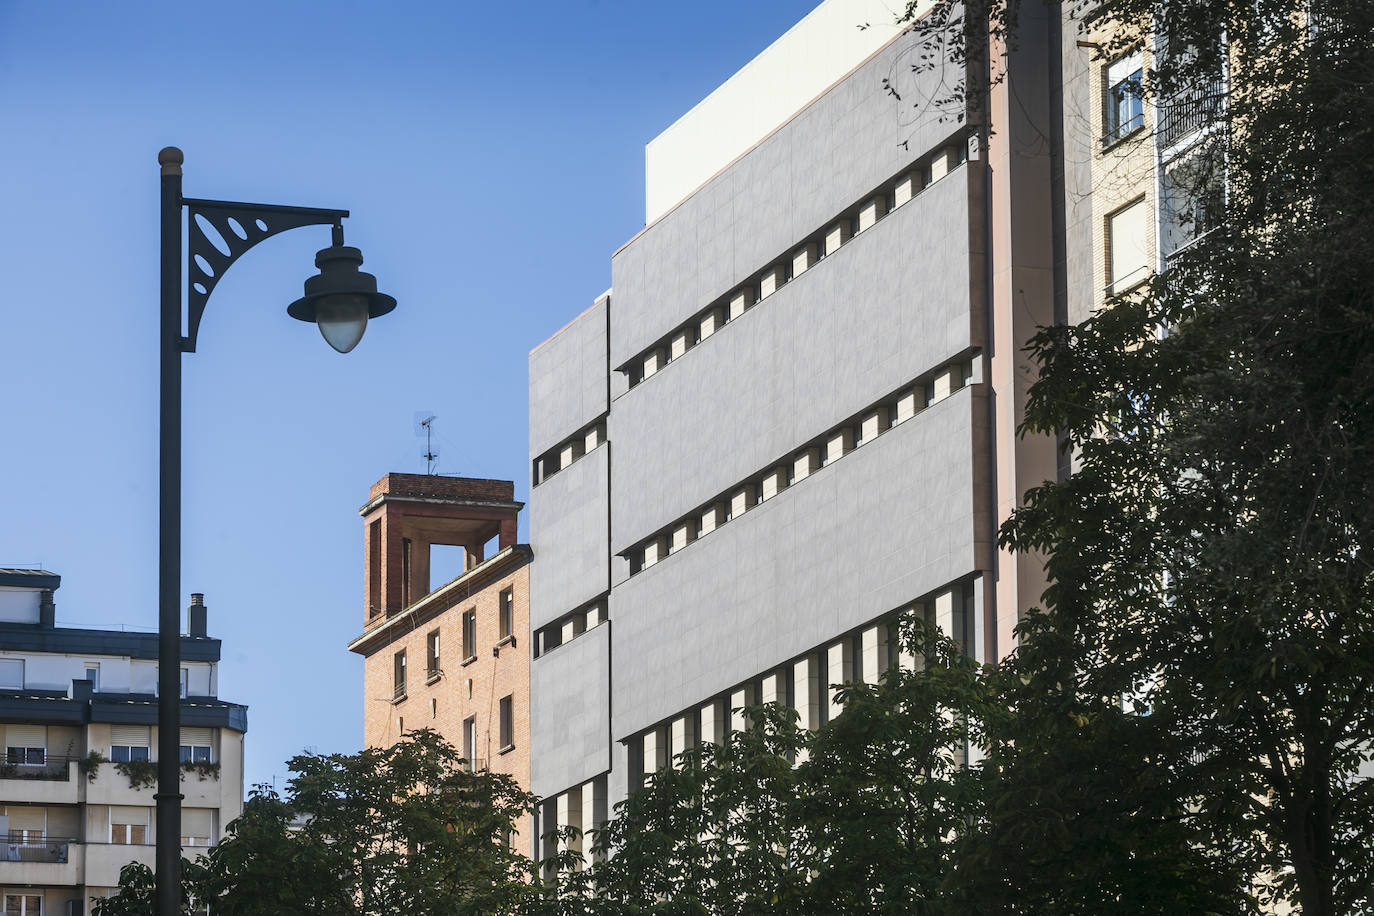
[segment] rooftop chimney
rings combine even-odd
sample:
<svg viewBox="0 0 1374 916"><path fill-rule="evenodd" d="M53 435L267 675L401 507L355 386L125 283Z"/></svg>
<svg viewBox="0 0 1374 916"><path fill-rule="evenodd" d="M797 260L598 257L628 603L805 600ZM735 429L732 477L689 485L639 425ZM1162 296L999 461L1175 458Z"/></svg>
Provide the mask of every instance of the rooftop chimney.
<svg viewBox="0 0 1374 916"><path fill-rule="evenodd" d="M207 637L207 611L204 601L204 593L191 593L191 605L188 608L188 635L192 637Z"/></svg>
<svg viewBox="0 0 1374 916"><path fill-rule="evenodd" d="M44 588L40 595L39 618L39 627L47 629L55 628L55 604L53 590Z"/></svg>

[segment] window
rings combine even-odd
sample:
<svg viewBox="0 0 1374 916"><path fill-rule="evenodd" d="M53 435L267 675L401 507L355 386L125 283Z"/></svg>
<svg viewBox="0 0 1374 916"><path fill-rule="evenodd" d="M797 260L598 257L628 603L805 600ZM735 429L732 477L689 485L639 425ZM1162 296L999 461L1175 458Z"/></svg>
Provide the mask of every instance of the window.
<svg viewBox="0 0 1374 916"><path fill-rule="evenodd" d="M6 763L12 765L42 765L46 763L46 729L42 726L9 725L5 727L6 735Z"/></svg>
<svg viewBox="0 0 1374 916"><path fill-rule="evenodd" d="M99 692L99 664L88 664L84 667L84 679L89 680L92 685L92 692Z"/></svg>
<svg viewBox="0 0 1374 916"><path fill-rule="evenodd" d="M22 689L24 684L24 661L20 659L0 659L0 689Z"/></svg>
<svg viewBox="0 0 1374 916"><path fill-rule="evenodd" d="M500 750L504 752L513 747L513 695L508 695L500 700L499 709L499 736Z"/></svg>
<svg viewBox="0 0 1374 916"><path fill-rule="evenodd" d="M1108 216L1107 221L1107 245L1109 278L1108 293L1118 294L1147 278L1150 264L1147 233L1148 223L1146 201L1142 198Z"/></svg>
<svg viewBox="0 0 1374 916"><path fill-rule="evenodd" d="M395 700L405 699L406 695L406 650L399 650L394 656L393 682L394 690L393 696Z"/></svg>
<svg viewBox="0 0 1374 916"><path fill-rule="evenodd" d="M1223 213L1223 184L1215 150L1203 150L1200 154L1178 161L1164 171L1161 183L1162 234L1160 245L1164 257L1168 258L1220 223Z"/></svg>
<svg viewBox="0 0 1374 916"><path fill-rule="evenodd" d="M179 692L180 698L185 699L188 695L189 669L181 667L180 672Z"/></svg>
<svg viewBox="0 0 1374 916"><path fill-rule="evenodd" d="M110 758L112 762L148 761L150 757L150 734L147 726L127 726L111 725L111 751Z"/></svg>
<svg viewBox="0 0 1374 916"><path fill-rule="evenodd" d="M42 916L42 896L26 894L16 895L5 894L5 916Z"/></svg>
<svg viewBox="0 0 1374 916"><path fill-rule="evenodd" d="M499 638L506 639L512 635L513 623L513 589L507 589L500 592L499 617Z"/></svg>
<svg viewBox="0 0 1374 916"><path fill-rule="evenodd" d="M212 743L212 731L208 728L182 728L180 738L180 762L185 763L212 763L211 747Z"/></svg>
<svg viewBox="0 0 1374 916"><path fill-rule="evenodd" d="M474 756L476 747L476 724L475 717L469 717L463 721L463 755L466 761L469 772L474 772L477 768Z"/></svg>
<svg viewBox="0 0 1374 916"><path fill-rule="evenodd" d="M182 846L202 847L211 845L213 833L213 813L211 809L203 809L187 808L182 810L181 819L181 834L180 841Z"/></svg>
<svg viewBox="0 0 1374 916"><path fill-rule="evenodd" d="M145 845L148 840L148 811L144 808L110 806L111 842L115 844L126 845Z"/></svg>
<svg viewBox="0 0 1374 916"><path fill-rule="evenodd" d="M1110 144L1143 127L1142 64L1141 54L1137 52L1111 64L1107 70L1107 102L1105 143Z"/></svg>
<svg viewBox="0 0 1374 916"><path fill-rule="evenodd" d="M464 660L469 660L475 658L477 652L476 641L476 609L471 609L462 614L462 651Z"/></svg>
<svg viewBox="0 0 1374 916"><path fill-rule="evenodd" d="M436 678L441 674L440 665L440 631L436 629L428 634L426 640L426 666L427 678L431 679Z"/></svg>

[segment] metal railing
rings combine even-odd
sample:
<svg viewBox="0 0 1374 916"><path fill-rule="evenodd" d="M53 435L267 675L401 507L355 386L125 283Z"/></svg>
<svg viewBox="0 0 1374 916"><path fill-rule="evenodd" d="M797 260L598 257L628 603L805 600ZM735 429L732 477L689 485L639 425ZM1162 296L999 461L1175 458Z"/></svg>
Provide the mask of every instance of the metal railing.
<svg viewBox="0 0 1374 916"><path fill-rule="evenodd" d="M393 701L399 701L405 699L407 696L406 684L402 683L395 685L393 695Z"/></svg>
<svg viewBox="0 0 1374 916"><path fill-rule="evenodd" d="M62 755L47 755L43 762L21 762L13 761L8 758L0 759L0 779L26 779L67 781L70 777L69 763L80 758Z"/></svg>
<svg viewBox="0 0 1374 916"><path fill-rule="evenodd" d="M79 842L78 838L64 837L46 837L41 839L27 838L21 833L10 832L3 848L3 861L22 862L67 863L70 844Z"/></svg>
<svg viewBox="0 0 1374 916"><path fill-rule="evenodd" d="M1160 147L1169 148L1191 135L1206 128L1217 121L1221 115L1225 91L1223 80L1217 79L1207 84L1177 93L1172 99L1158 101L1156 107L1157 128Z"/></svg>

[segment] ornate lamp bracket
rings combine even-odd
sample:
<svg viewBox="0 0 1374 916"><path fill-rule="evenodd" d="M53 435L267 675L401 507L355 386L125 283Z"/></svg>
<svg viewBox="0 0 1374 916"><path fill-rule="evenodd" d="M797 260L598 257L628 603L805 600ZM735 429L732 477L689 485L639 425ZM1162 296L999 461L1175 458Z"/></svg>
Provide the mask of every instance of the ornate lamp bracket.
<svg viewBox="0 0 1374 916"><path fill-rule="evenodd" d="M195 352L197 333L209 296L228 268L241 256L261 241L284 231L310 225L333 225L333 245L343 245L342 219L349 216L349 211L183 198L182 203L188 209L187 258L187 334L181 340L182 352Z"/></svg>

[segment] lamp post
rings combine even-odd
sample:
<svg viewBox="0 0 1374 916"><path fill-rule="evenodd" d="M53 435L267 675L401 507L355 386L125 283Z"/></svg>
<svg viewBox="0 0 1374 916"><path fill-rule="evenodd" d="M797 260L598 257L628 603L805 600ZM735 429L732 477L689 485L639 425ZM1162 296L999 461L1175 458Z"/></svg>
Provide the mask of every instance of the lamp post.
<svg viewBox="0 0 1374 916"><path fill-rule="evenodd" d="M395 309L395 299L377 292L375 277L359 270L363 258L357 248L343 245L342 219L350 214L346 211L184 198L181 194L183 153L170 146L157 155L161 170L161 321L159 574L158 777L156 800L156 911L159 916L176 916L180 909L180 613L181 471L181 355L195 351L198 327L210 294L227 269L255 244L286 230L311 225L332 225L332 245L315 256L319 274L305 281L305 295L287 307L291 317L316 323L328 343L340 352L348 352L360 341L368 320ZM182 210L187 210L187 258L186 335L182 334Z"/></svg>

